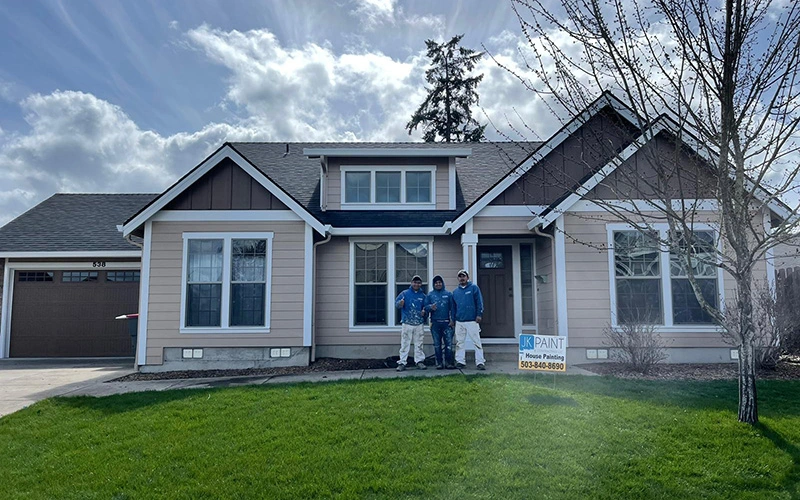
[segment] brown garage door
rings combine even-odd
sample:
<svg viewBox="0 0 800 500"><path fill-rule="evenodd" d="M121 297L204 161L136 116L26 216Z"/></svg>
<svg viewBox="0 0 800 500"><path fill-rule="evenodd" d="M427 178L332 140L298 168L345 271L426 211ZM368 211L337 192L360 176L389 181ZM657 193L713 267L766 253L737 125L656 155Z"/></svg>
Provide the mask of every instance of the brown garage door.
<svg viewBox="0 0 800 500"><path fill-rule="evenodd" d="M138 312L139 271L130 270L124 271L84 270L80 271L17 271L15 275L11 321L10 357L85 357L132 356L134 352L126 321L113 319L120 314Z"/></svg>

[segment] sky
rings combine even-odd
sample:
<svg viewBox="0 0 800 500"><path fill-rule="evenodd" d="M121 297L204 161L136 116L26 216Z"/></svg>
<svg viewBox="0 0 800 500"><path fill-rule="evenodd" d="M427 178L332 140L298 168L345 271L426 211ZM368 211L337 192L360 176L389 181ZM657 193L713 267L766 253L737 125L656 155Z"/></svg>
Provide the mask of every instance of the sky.
<svg viewBox="0 0 800 500"><path fill-rule="evenodd" d="M445 40L463 33L462 46L487 51L510 68L522 69L520 27L508 1L296 0L98 0L31 0L0 2L0 226L57 192L161 192L226 141L420 141L421 131L409 136L404 126L424 98L425 39ZM487 124L488 139L515 138L541 141L559 127L533 95L489 57L484 57L475 72L483 73L477 119ZM520 133L523 119L537 132Z"/></svg>

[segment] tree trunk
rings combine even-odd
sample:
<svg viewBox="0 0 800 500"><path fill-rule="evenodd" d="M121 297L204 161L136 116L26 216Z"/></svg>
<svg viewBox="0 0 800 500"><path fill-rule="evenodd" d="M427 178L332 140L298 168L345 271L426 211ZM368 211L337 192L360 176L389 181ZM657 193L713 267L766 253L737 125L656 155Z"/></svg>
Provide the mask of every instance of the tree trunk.
<svg viewBox="0 0 800 500"><path fill-rule="evenodd" d="M739 347L738 380L739 378L739 398L738 421L755 425L758 421L758 415L755 364L755 349L753 340L751 339L742 343Z"/></svg>

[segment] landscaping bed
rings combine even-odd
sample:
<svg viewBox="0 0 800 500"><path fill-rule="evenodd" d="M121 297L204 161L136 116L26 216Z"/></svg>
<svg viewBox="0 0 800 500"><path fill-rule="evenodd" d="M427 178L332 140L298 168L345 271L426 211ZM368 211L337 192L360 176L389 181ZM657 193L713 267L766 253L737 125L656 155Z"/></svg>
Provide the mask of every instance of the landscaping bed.
<svg viewBox="0 0 800 500"><path fill-rule="evenodd" d="M655 380L717 380L738 379L737 365L733 363L695 364L658 364L651 368L650 372L646 375L641 373L632 371L620 363L609 362L607 363L595 363L578 365L582 368L597 374L613 376L621 378ZM800 380L800 358L782 358L774 369L759 369L757 373L757 380Z"/></svg>

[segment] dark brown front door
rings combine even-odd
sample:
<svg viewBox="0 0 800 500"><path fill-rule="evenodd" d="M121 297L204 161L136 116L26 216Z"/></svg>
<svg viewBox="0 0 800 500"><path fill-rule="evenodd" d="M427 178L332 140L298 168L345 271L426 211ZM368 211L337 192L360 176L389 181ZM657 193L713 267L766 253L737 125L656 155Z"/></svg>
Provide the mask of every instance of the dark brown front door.
<svg viewBox="0 0 800 500"><path fill-rule="evenodd" d="M513 275L511 246L499 246L478 246L478 285L481 290L484 302L484 312L481 325L481 338L514 338L513 307Z"/></svg>
<svg viewBox="0 0 800 500"><path fill-rule="evenodd" d="M15 272L11 322L10 357L88 357L133 356L133 348L126 321L113 319L118 315L138 312L139 271L107 271L103 270L79 271L55 271L19 271Z"/></svg>

